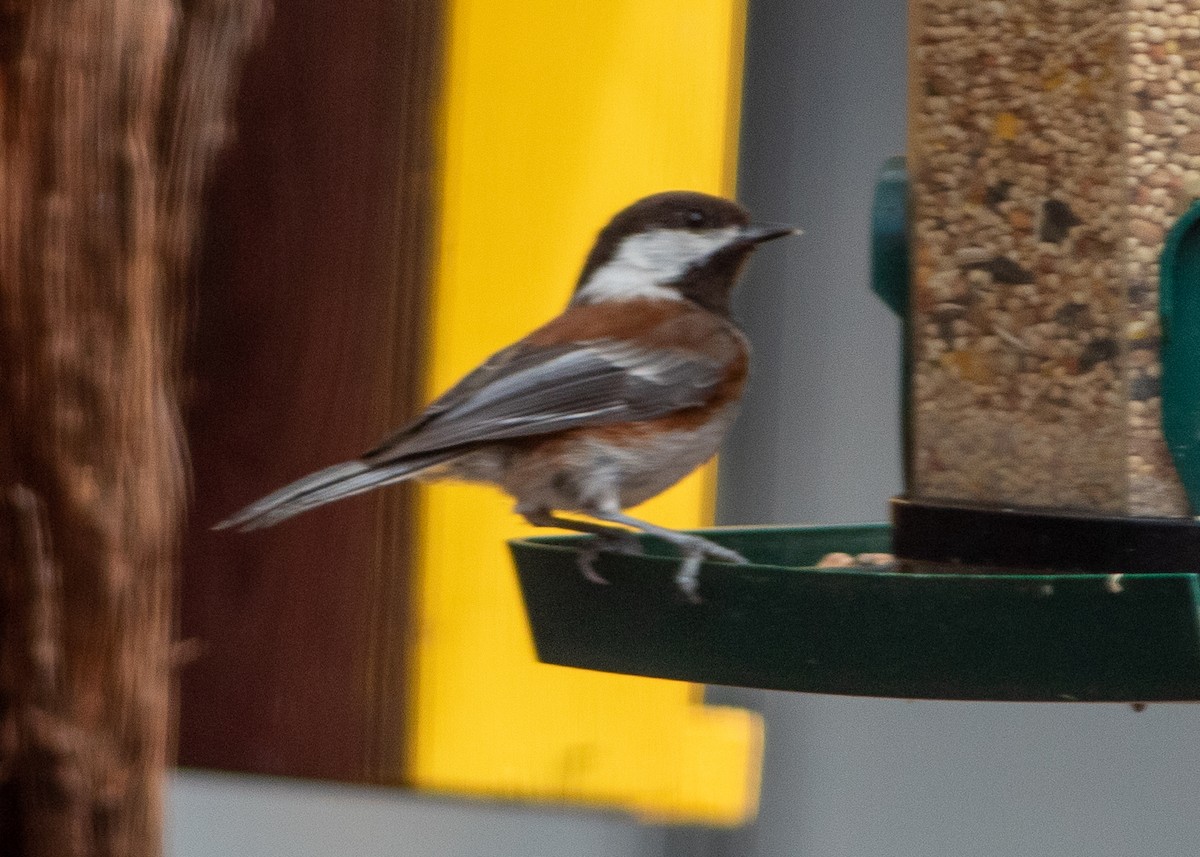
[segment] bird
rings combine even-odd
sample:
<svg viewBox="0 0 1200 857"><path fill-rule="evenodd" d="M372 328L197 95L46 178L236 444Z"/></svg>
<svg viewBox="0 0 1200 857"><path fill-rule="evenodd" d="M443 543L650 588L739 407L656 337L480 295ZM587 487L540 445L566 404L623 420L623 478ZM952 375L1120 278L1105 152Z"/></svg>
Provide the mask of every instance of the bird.
<svg viewBox="0 0 1200 857"><path fill-rule="evenodd" d="M788 225L753 223L747 210L735 201L691 190L673 190L646 196L616 213L600 231L585 260L566 308L556 317L490 357L427 406L420 414L356 459L332 465L274 491L216 525L214 529L254 530L271 526L316 507L403 480L454 479L494 484L515 499L515 512L534 526L559 528L595 536L579 554L579 571L595 583L608 583L594 568L599 552L641 553L637 530L674 546L682 559L675 580L683 595L698 601L699 571L705 560L745 564L743 555L696 534L680 532L630 516L625 510L656 496L714 457L736 416L746 383L750 358L747 338L731 316L731 294L752 252L763 243L800 232Z"/></svg>

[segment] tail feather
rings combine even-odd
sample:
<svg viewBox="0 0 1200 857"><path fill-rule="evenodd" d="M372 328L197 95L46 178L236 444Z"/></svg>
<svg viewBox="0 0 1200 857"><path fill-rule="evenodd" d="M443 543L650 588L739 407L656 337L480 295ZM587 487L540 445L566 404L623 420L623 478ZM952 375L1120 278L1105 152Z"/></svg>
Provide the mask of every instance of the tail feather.
<svg viewBox="0 0 1200 857"><path fill-rule="evenodd" d="M248 531L268 527L318 506L415 476L453 456L443 454L436 456L425 456L379 465L370 465L362 461L348 461L325 468L287 485L247 506L235 514L215 525L213 529L233 529Z"/></svg>

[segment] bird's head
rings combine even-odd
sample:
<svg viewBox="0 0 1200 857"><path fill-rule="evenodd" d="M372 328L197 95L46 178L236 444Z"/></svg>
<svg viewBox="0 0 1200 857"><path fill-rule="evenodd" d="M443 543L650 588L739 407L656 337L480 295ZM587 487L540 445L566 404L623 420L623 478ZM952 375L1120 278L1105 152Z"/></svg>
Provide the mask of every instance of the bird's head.
<svg viewBox="0 0 1200 857"><path fill-rule="evenodd" d="M799 232L790 226L751 223L748 212L734 201L693 191L668 191L643 198L617 213L599 234L580 275L572 301L573 305L639 298L689 300L717 313L728 314L730 293L747 258L761 242Z"/></svg>

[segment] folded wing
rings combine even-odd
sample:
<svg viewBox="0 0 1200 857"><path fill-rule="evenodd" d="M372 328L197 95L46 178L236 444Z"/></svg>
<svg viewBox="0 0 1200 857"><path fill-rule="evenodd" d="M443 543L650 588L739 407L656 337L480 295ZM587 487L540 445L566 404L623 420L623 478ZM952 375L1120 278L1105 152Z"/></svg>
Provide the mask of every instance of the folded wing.
<svg viewBox="0 0 1200 857"><path fill-rule="evenodd" d="M520 347L498 354L433 403L419 419L362 457L365 462L378 463L477 443L534 436L571 428L653 418L705 403L722 378L722 364L709 356L670 347L646 349L608 339L564 347Z"/></svg>
<svg viewBox="0 0 1200 857"><path fill-rule="evenodd" d="M255 529L270 526L316 506L406 479L449 461L481 443L529 437L576 427L649 419L705 403L722 378L721 364L712 357L669 347L644 349L608 339L568 346L532 346L520 344L500 352L432 403L418 419L357 460L334 465L283 487L218 524L217 528Z"/></svg>

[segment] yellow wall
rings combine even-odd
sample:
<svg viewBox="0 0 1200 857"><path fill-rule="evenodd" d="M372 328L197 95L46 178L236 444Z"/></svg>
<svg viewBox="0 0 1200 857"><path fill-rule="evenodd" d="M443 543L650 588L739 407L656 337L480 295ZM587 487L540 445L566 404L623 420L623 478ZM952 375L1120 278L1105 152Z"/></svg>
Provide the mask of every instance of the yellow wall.
<svg viewBox="0 0 1200 857"><path fill-rule="evenodd" d="M450 0L441 171L441 240L431 318L430 397L444 389L486 356L560 311L592 239L608 216L643 194L676 187L726 193L732 190L744 11L742 0L606 0L599 2ZM422 788L509 797L569 801L627 809L661 819L735 823L753 813L757 796L762 723L750 712L700 705L698 688L678 683L582 671L536 664L505 540L531 531L512 514L507 497L487 488L439 485L421 492L416 675L409 777ZM656 522L681 527L704 524L711 508L711 470L688 480L638 512Z"/></svg>

